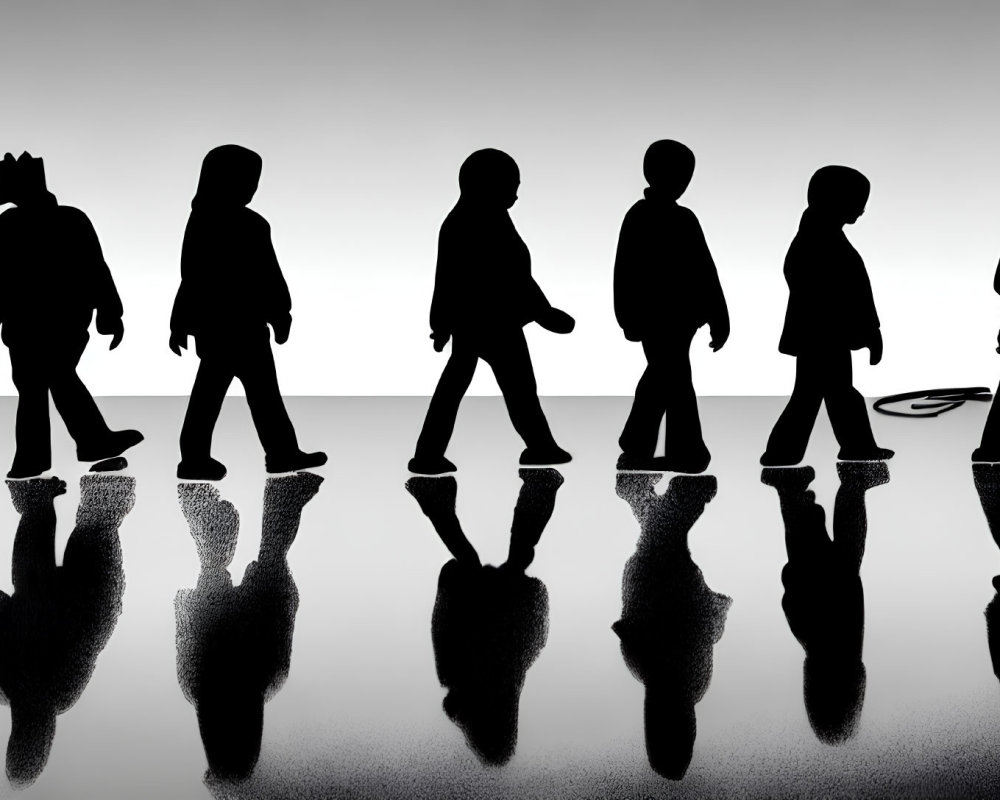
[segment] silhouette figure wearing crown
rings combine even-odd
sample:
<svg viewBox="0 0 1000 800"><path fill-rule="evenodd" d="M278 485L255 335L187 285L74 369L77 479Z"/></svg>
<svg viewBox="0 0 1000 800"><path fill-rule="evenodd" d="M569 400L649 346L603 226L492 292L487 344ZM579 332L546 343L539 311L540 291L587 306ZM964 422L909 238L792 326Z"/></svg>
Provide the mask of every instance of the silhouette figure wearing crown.
<svg viewBox="0 0 1000 800"><path fill-rule="evenodd" d="M789 288L789 299L778 351L796 357L796 378L789 401L773 428L760 463L765 466L790 466L802 461L821 403L825 402L833 431L840 446L840 460L883 460L893 457L893 451L876 445L862 394L853 387L851 351L866 348L870 350L870 363L875 366L882 359L883 346L880 325L865 264L843 232L843 225L855 223L864 211L870 192L869 180L857 170L842 166L825 166L812 175L808 189L808 204L784 262L784 275Z"/></svg>
<svg viewBox="0 0 1000 800"><path fill-rule="evenodd" d="M501 566L484 565L463 531L456 514L457 483L454 477L435 478L413 477L405 484L453 557L441 569L432 620L432 638L438 677L447 694L442 703L446 714L464 733L469 746L485 765L500 767L510 761L516 749L520 697L528 670L545 646L548 629L548 593L541 580L524 574L534 557L535 549L554 510L556 494L564 479L555 469L521 469L522 484L515 507L508 556Z"/></svg>
<svg viewBox="0 0 1000 800"><path fill-rule="evenodd" d="M684 777L692 759L697 730L695 706L706 694L712 678L715 645L721 640L732 598L712 590L691 556L688 534L718 490L715 476L677 476L670 481L666 493L658 497L653 489L663 476L650 473L619 473L616 480L616 494L628 502L642 529L635 553L626 563L622 580L622 616L612 627L620 641L622 653L628 668L645 686L644 716L647 754L651 767L659 774L674 781Z"/></svg>
<svg viewBox="0 0 1000 800"><path fill-rule="evenodd" d="M112 336L110 350L118 347L124 334L122 304L90 219L78 209L60 204L47 188L43 160L24 153L17 160L8 152L0 164L0 203L15 204L0 215L0 260L4 265L4 288L0 302L2 337L10 352L12 379L19 396L15 428L16 451L8 478L29 478L51 468L49 394L76 445L79 461L100 461L115 457L144 439L137 430L111 430L76 370L89 338L88 329L96 311L97 332Z"/></svg>
<svg viewBox="0 0 1000 800"><path fill-rule="evenodd" d="M703 439L689 357L690 344L698 328L707 323L711 334L710 347L716 352L725 344L730 332L728 309L715 265L696 215L677 202L691 181L695 165L694 153L683 144L670 140L659 140L647 148L642 169L649 185L642 198L629 209L622 223L614 269L614 301L617 320L628 340L641 343L648 364L637 386L633 405L619 440L622 451L617 468L662 470L696 473L706 470L711 456ZM655 459L660 422L666 417L665 456Z"/></svg>
<svg viewBox="0 0 1000 800"><path fill-rule="evenodd" d="M14 539L12 558L13 594L0 593L0 695L11 710L11 727L6 756L7 776L16 788L31 784L41 775L48 761L55 735L57 716L71 709L87 687L99 656L114 632L121 610L125 584L119 530L135 501L135 479L121 475L84 475L80 482L80 499L75 526L66 544L61 567L56 564L56 497L66 492L66 482L53 478L8 482L11 499L20 519Z"/></svg>
<svg viewBox="0 0 1000 800"><path fill-rule="evenodd" d="M196 588L180 590L175 597L178 681L185 696L196 708L198 724L209 767L208 777L224 781L244 781L252 772L260 756L265 705L285 683L290 667L294 626L300 596L286 558L298 532L304 508L317 493L324 478L311 473L298 473L265 481L261 539L258 557L246 567L242 581L235 587L228 568L235 552L239 530L239 516L233 504L221 499L218 489L207 483L183 483L178 486L179 500L200 557L201 568Z"/></svg>
<svg viewBox="0 0 1000 800"><path fill-rule="evenodd" d="M816 475L812 467L762 470L761 482L776 488L783 520L788 561L780 575L785 590L781 603L791 631L804 649L803 688L805 708L811 726L819 741L836 746L855 736L865 698L866 670L863 661L864 625L864 593L860 573L867 533L866 491L889 482L888 466L884 463L839 463L837 468L841 483L835 499L832 539L827 533L823 508L816 503L814 492L806 489Z"/></svg>
<svg viewBox="0 0 1000 800"><path fill-rule="evenodd" d="M170 348L177 356L187 347L189 335L194 337L200 362L180 436L181 461L176 474L181 479L218 480L226 475L225 465L211 457L212 436L227 390L235 377L243 383L250 412L264 451L267 472L278 473L317 467L327 462L325 453L301 451L279 389L267 325L271 325L277 345L288 341L291 323L291 299L271 242L270 226L264 218L247 207L256 192L262 168L261 156L241 146L229 144L212 149L205 157L183 240L180 283L171 318Z"/></svg>
<svg viewBox="0 0 1000 800"><path fill-rule="evenodd" d="M460 198L441 226L430 323L435 351L441 352L450 338L452 351L432 398L408 469L418 474L441 474L457 469L445 456L461 401L470 384L480 358L492 368L513 424L526 446L519 459L522 465L560 464L570 461L571 455L556 444L538 399L536 384L523 327L533 321L556 333L571 333L575 323L567 313L552 307L531 275L530 254L507 213L516 200L521 173L510 155L490 148L471 153L459 171Z"/></svg>

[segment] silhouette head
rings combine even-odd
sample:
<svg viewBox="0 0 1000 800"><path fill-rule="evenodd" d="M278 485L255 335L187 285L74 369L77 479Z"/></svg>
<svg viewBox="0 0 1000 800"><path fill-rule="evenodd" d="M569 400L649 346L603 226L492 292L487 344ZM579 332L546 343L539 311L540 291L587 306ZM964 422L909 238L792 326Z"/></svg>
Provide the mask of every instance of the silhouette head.
<svg viewBox="0 0 1000 800"><path fill-rule="evenodd" d="M520 182L519 168L513 158L502 151L490 148L474 152L464 161L459 171L459 183L462 199L484 205L499 207L509 209L517 199L517 193Z"/></svg>
<svg viewBox="0 0 1000 800"><path fill-rule="evenodd" d="M650 187L667 196L672 200L677 200L687 188L692 178L695 165L695 157L692 151L682 143L672 140L665 139L654 142L647 148L643 162L643 173Z"/></svg>
<svg viewBox="0 0 1000 800"><path fill-rule="evenodd" d="M864 211L870 192L870 182L862 173L849 167L832 165L823 167L816 171L809 182L807 197L809 208L834 222L841 224L850 224L856 221Z"/></svg>
<svg viewBox="0 0 1000 800"><path fill-rule="evenodd" d="M0 164L0 203L26 204L52 197L47 190L43 159L31 156L28 152L24 152L16 159L8 151Z"/></svg>
<svg viewBox="0 0 1000 800"><path fill-rule="evenodd" d="M215 148L208 152L203 161L197 191L192 203L192 209L222 209L243 207L251 201L257 189L262 169L262 158L256 153L239 145L227 144Z"/></svg>

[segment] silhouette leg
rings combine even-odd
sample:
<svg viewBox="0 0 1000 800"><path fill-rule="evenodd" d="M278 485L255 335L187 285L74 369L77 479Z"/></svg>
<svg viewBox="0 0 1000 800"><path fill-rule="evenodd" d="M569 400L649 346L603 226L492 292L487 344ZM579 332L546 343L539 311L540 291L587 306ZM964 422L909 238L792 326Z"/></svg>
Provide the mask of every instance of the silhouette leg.
<svg viewBox="0 0 1000 800"><path fill-rule="evenodd" d="M804 354L797 357L795 383L787 405L779 417L769 437L766 450L760 463L767 466L779 466L795 464L802 460L823 398L822 373L825 365L822 357L815 354Z"/></svg>
<svg viewBox="0 0 1000 800"><path fill-rule="evenodd" d="M51 467L51 453L48 384L44 363L44 355L35 351L19 348L10 348L12 381L19 392L15 426L16 453L8 478L24 478L39 474Z"/></svg>
<svg viewBox="0 0 1000 800"><path fill-rule="evenodd" d="M693 384L689 353L690 344L695 331L691 331L661 351L660 357L663 361L663 372L668 378L664 403L666 420L665 433L665 461L668 468L683 471L701 472L708 466L710 455L703 439L696 394Z"/></svg>
<svg viewBox="0 0 1000 800"><path fill-rule="evenodd" d="M107 425L91 394L75 371L87 342L85 338L82 343L69 352L64 354L52 372L50 386L53 402L79 450L96 447L108 439L112 432Z"/></svg>
<svg viewBox="0 0 1000 800"><path fill-rule="evenodd" d="M837 468L841 483L835 499L833 524L834 540L853 566L859 571L864 553L867 527L867 516L865 502L865 491L889 482L888 466L883 462L870 463L838 463Z"/></svg>
<svg viewBox="0 0 1000 800"><path fill-rule="evenodd" d="M411 465L413 471L426 472L416 467L426 466L431 467L440 466L448 468L427 470L437 472L451 471L455 467L449 463L444 464L444 454L452 436L460 404L472 381L478 362L478 354L458 339L453 338L451 354L431 399L423 425L416 444L415 455Z"/></svg>
<svg viewBox="0 0 1000 800"><path fill-rule="evenodd" d="M504 398L512 424L525 443L527 448L542 453L563 453L554 440L537 395L537 386L526 341L522 331L518 329L515 333L490 344L483 354L483 358L490 364Z"/></svg>
<svg viewBox="0 0 1000 800"><path fill-rule="evenodd" d="M511 527L511 537L506 565L523 572L533 560L535 548L554 511L556 492L565 480L556 469L520 469L519 473L522 483L514 511Z"/></svg>
<svg viewBox="0 0 1000 800"><path fill-rule="evenodd" d="M619 444L624 454L636 459L649 459L654 456L658 438L660 422L665 413L666 380L661 370L663 365L649 361L636 387L633 404L619 439Z"/></svg>
<svg viewBox="0 0 1000 800"><path fill-rule="evenodd" d="M199 464L211 461L210 451L213 431L222 407L226 392L234 377L235 373L231 366L223 363L218 359L202 358L198 370L192 390L180 437L180 446L182 461Z"/></svg>
<svg viewBox="0 0 1000 800"><path fill-rule="evenodd" d="M877 456L879 449L875 442L863 396L853 387L851 353L848 349L827 355L827 368L823 377L823 394L834 435L841 447L841 458Z"/></svg>
<svg viewBox="0 0 1000 800"><path fill-rule="evenodd" d="M1000 403L997 399L1000 394L999 386L988 413L987 419L983 431L980 446L973 452L972 459L977 461L1000 462Z"/></svg>
<svg viewBox="0 0 1000 800"><path fill-rule="evenodd" d="M262 347L245 354L237 376L243 383L250 412L261 443L269 460L282 459L300 452L293 426L288 415L279 389L273 357L269 342Z"/></svg>

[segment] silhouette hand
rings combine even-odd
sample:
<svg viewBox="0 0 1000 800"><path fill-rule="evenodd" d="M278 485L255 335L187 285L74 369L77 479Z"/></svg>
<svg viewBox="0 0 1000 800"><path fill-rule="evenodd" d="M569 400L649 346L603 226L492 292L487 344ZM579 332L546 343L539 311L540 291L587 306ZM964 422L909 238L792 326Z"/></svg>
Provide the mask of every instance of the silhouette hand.
<svg viewBox="0 0 1000 800"><path fill-rule="evenodd" d="M108 331L106 332L112 334L112 340L109 347L109 350L114 350L122 341L124 333L124 327L122 321L118 320L116 324Z"/></svg>
<svg viewBox="0 0 1000 800"><path fill-rule="evenodd" d="M285 318L280 320L272 321L271 325L274 331L275 341L278 345L284 344L289 338L291 324L292 320L290 314Z"/></svg>
<svg viewBox="0 0 1000 800"><path fill-rule="evenodd" d="M546 310L537 320L538 324L545 329L558 334L566 334L571 333L575 326L575 322L574 318L564 311L553 307Z"/></svg>
<svg viewBox="0 0 1000 800"><path fill-rule="evenodd" d="M171 333L169 344L170 350L178 356L182 355L181 350L188 348L188 338L187 334L175 333Z"/></svg>
<svg viewBox="0 0 1000 800"><path fill-rule="evenodd" d="M442 352L450 337L450 333L435 333L430 334L430 337L433 341L433 347L436 352Z"/></svg>
<svg viewBox="0 0 1000 800"><path fill-rule="evenodd" d="M715 353L722 348L728 340L730 333L730 328L728 324L725 325L710 325L710 340L709 345Z"/></svg>
<svg viewBox="0 0 1000 800"><path fill-rule="evenodd" d="M876 331L875 336L869 344L870 356L870 365L876 365L881 361L883 353L883 343L882 336L880 331Z"/></svg>
<svg viewBox="0 0 1000 800"><path fill-rule="evenodd" d="M1000 353L1000 332L998 332L997 340L998 344L998 346L996 349L997 352Z"/></svg>

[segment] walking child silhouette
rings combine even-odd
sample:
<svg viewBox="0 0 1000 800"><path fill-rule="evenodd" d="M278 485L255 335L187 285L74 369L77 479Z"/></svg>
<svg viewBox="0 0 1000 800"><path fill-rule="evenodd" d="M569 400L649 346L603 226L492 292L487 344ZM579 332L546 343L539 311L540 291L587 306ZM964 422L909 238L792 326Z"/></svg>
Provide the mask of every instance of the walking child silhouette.
<svg viewBox="0 0 1000 800"><path fill-rule="evenodd" d="M876 445L863 397L852 385L851 350L869 348L871 365L880 363L883 347L879 321L865 264L843 232L843 225L855 223L864 211L870 192L870 183L859 171L843 166L825 166L814 174L808 186L808 205L785 259L784 274L790 291L779 352L796 357L796 379L789 401L773 428L760 463L765 466L791 466L802 460L821 403L825 401L834 433L840 446L840 460L881 460L893 457L893 451Z"/></svg>
<svg viewBox="0 0 1000 800"><path fill-rule="evenodd" d="M561 464L571 460L571 455L556 444L542 410L523 327L533 321L556 333L571 333L575 324L573 318L550 304L531 275L530 253L512 223L507 210L515 203L520 182L519 168L510 156L496 149L484 149L469 155L459 172L460 198L441 226L433 297L430 314L431 337L439 353L451 339L452 353L433 394L409 469L418 474L441 474L457 469L444 455L454 429L459 405L472 380L480 358L492 367L514 427L527 445L520 458L521 465Z"/></svg>
<svg viewBox="0 0 1000 800"><path fill-rule="evenodd" d="M180 437L181 460L177 472L178 479L219 480L227 473L224 465L210 456L212 435L227 389L235 377L243 384L252 418L264 450L267 472L278 473L320 466L328 460L323 452L301 452L279 390L267 324L271 325L277 345L287 341L291 324L291 299L271 242L270 227L265 219L247 207L257 189L262 167L261 156L248 149L230 143L211 150L205 157L184 238L181 261L181 281L171 316L170 349L179 356L193 334L200 362Z"/></svg>
<svg viewBox="0 0 1000 800"><path fill-rule="evenodd" d="M627 213L622 223L614 270L614 297L616 317L628 340L641 342L648 364L637 386L633 405L619 440L622 451L618 469L646 469L698 473L706 470L711 457L703 439L689 357L690 344L698 328L708 323L714 352L724 346L730 331L728 309L713 259L695 213L677 203L692 178L696 157L684 144L670 140L659 140L647 148L642 169L650 187ZM665 456L654 457L661 420L666 417Z"/></svg>
<svg viewBox="0 0 1000 800"><path fill-rule="evenodd" d="M52 466L48 393L76 444L79 461L97 461L114 458L144 439L138 430L111 431L76 369L89 339L88 330L96 309L97 332L113 336L109 349L115 349L123 338L122 304L90 219L81 210L60 204L47 188L43 161L24 152L17 160L8 152L0 164L0 203L15 204L0 215L0 258L3 262L4 286L0 303L3 341L10 350L12 379L19 395L15 427L16 452L8 477L18 479L39 475Z"/></svg>

